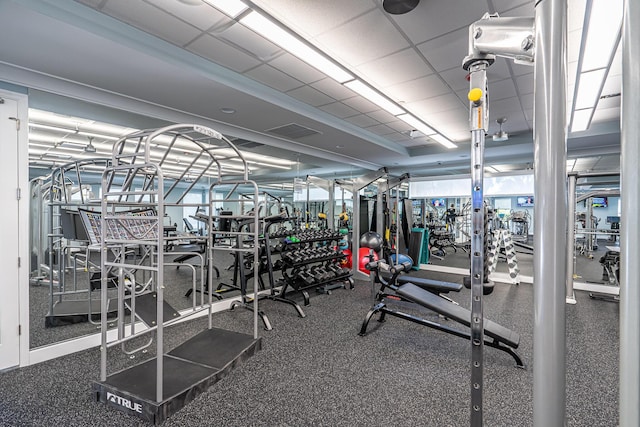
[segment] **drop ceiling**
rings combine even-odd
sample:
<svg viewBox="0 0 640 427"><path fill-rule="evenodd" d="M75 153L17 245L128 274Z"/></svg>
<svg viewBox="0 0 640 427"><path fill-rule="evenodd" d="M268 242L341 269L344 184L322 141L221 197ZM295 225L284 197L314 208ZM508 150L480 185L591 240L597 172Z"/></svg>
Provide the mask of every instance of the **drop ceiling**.
<svg viewBox="0 0 640 427"><path fill-rule="evenodd" d="M467 173L469 166L469 141L466 73L460 65L467 51L467 27L487 12L497 12L502 16L534 16L534 1L517 0L422 0L416 9L406 15L386 15L379 0L254 0L253 3L396 102L457 144L457 149L447 150L375 105L200 0L21 0L0 2L0 29L13 42L0 44L1 64L157 105L217 124L225 135L261 144L253 149L294 162L303 157L302 166L288 171L264 170L263 175L282 180L306 173L322 176L348 176L384 166L398 174L406 172L419 176ZM533 164L533 68L499 59L488 70L490 97L490 135L498 131L497 118L507 117L503 128L511 137L500 143L487 139L486 162L497 171L525 169ZM617 168L619 160L619 96L606 97L620 93L620 57L616 56L590 131L569 136L569 158L597 158L601 161L572 162L574 166ZM583 1L571 2L569 6L568 25L569 86L567 92L572 94L584 12ZM314 131L282 134L274 130L286 127ZM17 77L9 83L26 84ZM233 109L233 114L224 113L222 109Z"/></svg>

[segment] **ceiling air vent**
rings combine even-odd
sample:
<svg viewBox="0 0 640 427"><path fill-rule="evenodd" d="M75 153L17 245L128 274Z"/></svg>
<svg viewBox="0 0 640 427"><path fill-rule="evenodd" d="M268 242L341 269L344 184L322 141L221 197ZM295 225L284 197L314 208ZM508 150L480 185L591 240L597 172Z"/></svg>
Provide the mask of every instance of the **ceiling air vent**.
<svg viewBox="0 0 640 427"><path fill-rule="evenodd" d="M239 139L236 139L232 140L233 144L238 148L249 149L254 149L263 146L264 144L259 143L252 141L247 140L238 138Z"/></svg>
<svg viewBox="0 0 640 427"><path fill-rule="evenodd" d="M268 132L287 138L292 139L296 139L312 135L321 134L321 132L293 123L285 125L266 130Z"/></svg>

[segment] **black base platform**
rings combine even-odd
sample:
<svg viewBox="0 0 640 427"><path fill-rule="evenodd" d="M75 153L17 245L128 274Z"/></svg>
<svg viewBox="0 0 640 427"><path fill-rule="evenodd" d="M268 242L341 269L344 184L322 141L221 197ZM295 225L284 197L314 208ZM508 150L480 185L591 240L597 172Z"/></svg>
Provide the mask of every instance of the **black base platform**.
<svg viewBox="0 0 640 427"><path fill-rule="evenodd" d="M91 300L91 310L89 311L89 300L65 300L54 303L53 312L48 313L45 318L45 327L53 327L85 322L89 321L89 313L91 313L91 320L99 321L101 316L101 308L99 299ZM108 303L108 317L113 317L117 315L117 299L111 299Z"/></svg>
<svg viewBox="0 0 640 427"><path fill-rule="evenodd" d="M161 423L225 376L232 370L257 352L261 347L261 339L244 334L214 328L200 333L165 355L163 359L163 398L161 402L156 401L156 357L147 361L109 376L105 382L94 382L93 393L96 400L116 409L155 424Z"/></svg>

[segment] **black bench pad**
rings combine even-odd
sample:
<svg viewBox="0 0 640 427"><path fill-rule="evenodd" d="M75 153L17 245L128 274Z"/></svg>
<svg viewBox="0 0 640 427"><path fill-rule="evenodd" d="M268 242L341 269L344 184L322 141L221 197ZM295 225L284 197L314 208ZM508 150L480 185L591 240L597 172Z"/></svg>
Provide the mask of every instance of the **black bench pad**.
<svg viewBox="0 0 640 427"><path fill-rule="evenodd" d="M441 293L456 292L460 292L463 287L462 284L458 284L449 282L440 281L424 278L420 278L407 275L397 277L397 283L399 287L406 284L411 283L417 286L422 289L432 292Z"/></svg>
<svg viewBox="0 0 640 427"><path fill-rule="evenodd" d="M464 308L454 304L409 282L399 287L396 292L401 296L407 299L456 321L466 326L470 326L471 316L471 312ZM520 338L518 334L490 320L484 319L484 334L513 348L518 348Z"/></svg>

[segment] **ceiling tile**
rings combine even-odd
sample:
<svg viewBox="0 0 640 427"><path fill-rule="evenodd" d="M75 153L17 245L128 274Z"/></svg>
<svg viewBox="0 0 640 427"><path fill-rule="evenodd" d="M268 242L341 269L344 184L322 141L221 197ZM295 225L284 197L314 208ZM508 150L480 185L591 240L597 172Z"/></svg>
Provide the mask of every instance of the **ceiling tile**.
<svg viewBox="0 0 640 427"><path fill-rule="evenodd" d="M297 79L306 83L310 83L321 80L326 77L324 74L297 58L290 54L286 53L270 61L269 64L283 72L292 76Z"/></svg>
<svg viewBox="0 0 640 427"><path fill-rule="evenodd" d="M345 86L338 83L334 80L330 78L325 78L325 79L312 83L311 86L320 91L333 98L337 100L341 100L345 99L350 98L356 95L353 91Z"/></svg>
<svg viewBox="0 0 640 427"><path fill-rule="evenodd" d="M385 124L398 132L407 132L411 130L412 130L412 126L400 120L396 120L396 121L388 123Z"/></svg>
<svg viewBox="0 0 640 427"><path fill-rule="evenodd" d="M522 115L522 108L520 104L520 100L516 97L509 98L496 101L491 101L490 106L490 119L492 122L499 117L506 117L510 120L512 115L514 116L519 114Z"/></svg>
<svg viewBox="0 0 640 427"><path fill-rule="evenodd" d="M507 98L514 97L517 95L514 83L512 79L506 79L494 82L489 85L489 94L491 102Z"/></svg>
<svg viewBox="0 0 640 427"><path fill-rule="evenodd" d="M469 130L468 119L469 114L468 109L461 106L457 108L437 113L431 114L428 118L424 118L425 120L439 131L446 133L444 129L448 129L453 132L459 131L460 129ZM456 125L458 128L456 131Z"/></svg>
<svg viewBox="0 0 640 427"><path fill-rule="evenodd" d="M367 130L377 134L380 135L388 135L396 132L395 130L383 124L378 124L380 125L371 126L366 128Z"/></svg>
<svg viewBox="0 0 640 427"><path fill-rule="evenodd" d="M334 102L335 100L319 91L309 86L304 86L299 88L286 92L288 96L289 95L301 101L313 106L318 106L328 104Z"/></svg>
<svg viewBox="0 0 640 427"><path fill-rule="evenodd" d="M520 96L520 102L522 106L525 110L532 109L534 108L535 95L532 93Z"/></svg>
<svg viewBox="0 0 640 427"><path fill-rule="evenodd" d="M516 84L519 92L521 96L525 94L533 93L534 89L534 85L533 72L526 75L520 76L516 78Z"/></svg>
<svg viewBox="0 0 640 427"><path fill-rule="evenodd" d="M260 64L260 61L245 53L223 42L208 34L205 34L188 45L187 49L195 53L213 61L221 65L239 72L243 72Z"/></svg>
<svg viewBox="0 0 640 427"><path fill-rule="evenodd" d="M460 67L464 58L468 53L468 29L464 28L451 32L418 45L417 48L422 52L433 68L437 71L447 70L457 66Z"/></svg>
<svg viewBox="0 0 640 427"><path fill-rule="evenodd" d="M229 20L226 16L213 7L205 3L190 3L172 0L144 0L148 3L159 8L204 31Z"/></svg>
<svg viewBox="0 0 640 427"><path fill-rule="evenodd" d="M291 28L299 34L313 37L345 23L366 12L372 10L375 6L372 2L366 1L322 0L254 0L254 3Z"/></svg>
<svg viewBox="0 0 640 427"><path fill-rule="evenodd" d="M450 93L406 104L406 108L410 111L426 120L433 114L453 109L456 109L464 106L455 94Z"/></svg>
<svg viewBox="0 0 640 427"><path fill-rule="evenodd" d="M397 118L384 110L377 110L379 111L375 111L367 113L369 116L381 123L387 123L392 122L397 120Z"/></svg>
<svg viewBox="0 0 640 427"><path fill-rule="evenodd" d="M528 74L533 72L533 65L518 64L514 62L511 62L511 68L514 76L518 76Z"/></svg>
<svg viewBox="0 0 640 427"><path fill-rule="evenodd" d="M344 118L352 116L359 114L360 112L340 102L335 102L335 103L324 105L318 108L340 118Z"/></svg>
<svg viewBox="0 0 640 427"><path fill-rule="evenodd" d="M364 127L362 128L377 125L380 123L378 122L372 118L364 114L360 114L362 115L359 115L347 118L345 120L357 126Z"/></svg>
<svg viewBox="0 0 640 427"><path fill-rule="evenodd" d="M424 61L413 48L409 48L358 66L357 71L366 79L370 80L370 83L374 83L377 87L382 88L428 75L433 74L433 70Z"/></svg>
<svg viewBox="0 0 640 427"><path fill-rule="evenodd" d="M453 68L439 73L440 75L451 88L455 91L464 89L469 90L469 83L466 79L468 72L464 70L461 66L458 66Z"/></svg>
<svg viewBox="0 0 640 427"><path fill-rule="evenodd" d="M511 74L505 58L496 58L495 62L487 69L487 80L490 82L506 79L511 77ZM533 71L532 69L529 71Z"/></svg>
<svg viewBox="0 0 640 427"><path fill-rule="evenodd" d="M486 2L482 1L454 0L431 0L420 2L416 8L410 13L400 15L390 16L410 39L414 44L418 44L454 30L462 28L466 28L472 23L481 18L487 11Z"/></svg>
<svg viewBox="0 0 640 427"><path fill-rule="evenodd" d="M222 30L212 34L219 39L226 41L230 44L239 47L243 50L251 54L261 61L268 61L283 50L280 47L272 43L241 24L236 24L227 26Z"/></svg>
<svg viewBox="0 0 640 427"><path fill-rule="evenodd" d="M597 108L593 115L592 122L593 123L610 121L619 120L621 111L620 107L615 107L613 108L607 108L605 109Z"/></svg>
<svg viewBox="0 0 640 427"><path fill-rule="evenodd" d="M500 13L501 17L506 12L513 9L518 8L524 5L528 5L533 2L529 0L493 0L493 4L496 12ZM512 16L520 16L518 15L509 15ZM529 6L533 9L533 5Z"/></svg>
<svg viewBox="0 0 640 427"><path fill-rule="evenodd" d="M617 108L621 106L621 97L619 96L614 96L616 97L605 98L598 101L597 109L602 109Z"/></svg>
<svg viewBox="0 0 640 427"><path fill-rule="evenodd" d="M500 16L509 17L533 17L535 12L535 7L534 9L535 1L524 1L520 0L514 1L508 0L506 4L502 7L498 8L498 5L494 2L497 11L500 12ZM502 3L499 0L498 3Z"/></svg>
<svg viewBox="0 0 640 427"><path fill-rule="evenodd" d="M121 20L168 41L179 46L183 46L196 37L201 32L193 26L189 25L167 13L146 3L140 2L112 2L106 4L103 9L104 12Z"/></svg>
<svg viewBox="0 0 640 427"><path fill-rule="evenodd" d="M360 96L354 96L356 97L349 98L342 101L344 103L357 110L362 113L368 113L380 110L380 107L364 98Z"/></svg>
<svg viewBox="0 0 640 427"><path fill-rule="evenodd" d="M423 99L425 99L444 94L449 92L449 88L443 83L437 75L431 75L425 77L410 81L386 88L385 93L393 99L397 100L399 102L411 103Z"/></svg>
<svg viewBox="0 0 640 427"><path fill-rule="evenodd" d="M375 9L317 37L318 46L335 58L347 64L354 66L380 58L408 47L407 41L398 33L380 9ZM366 37L366 43L363 43L363 37Z"/></svg>
<svg viewBox="0 0 640 427"><path fill-rule="evenodd" d="M304 85L304 83L297 80L266 64L263 64L244 73L249 77L267 85L281 92L285 92Z"/></svg>

